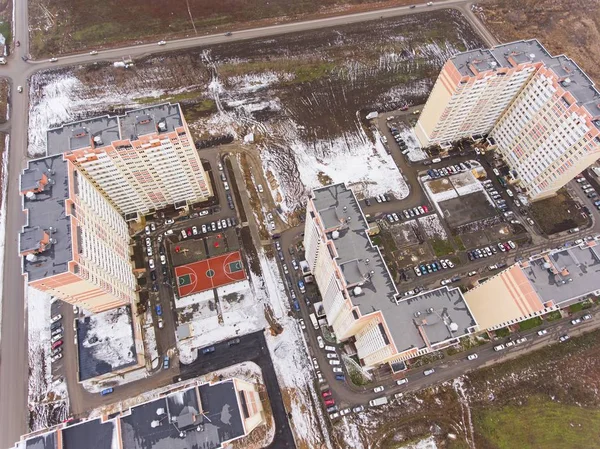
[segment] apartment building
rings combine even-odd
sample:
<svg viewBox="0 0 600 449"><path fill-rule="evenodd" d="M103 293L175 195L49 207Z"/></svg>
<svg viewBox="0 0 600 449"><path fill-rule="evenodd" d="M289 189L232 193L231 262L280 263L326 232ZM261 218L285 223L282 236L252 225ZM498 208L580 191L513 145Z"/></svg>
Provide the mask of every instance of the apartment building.
<svg viewBox="0 0 600 449"><path fill-rule="evenodd" d="M569 306L591 295L600 296L600 278L597 274L596 268L600 262L600 241L594 239L573 247L552 250L533 256L528 259L515 264L503 271L487 279L465 294L465 299L469 307L473 312L482 330L489 329L493 330L504 327Z"/></svg>
<svg viewBox="0 0 600 449"><path fill-rule="evenodd" d="M248 435L256 428L266 424L266 418L259 392L264 391L264 386L237 378L229 378L217 382L205 383L182 387L167 392L151 400L114 413L109 416L69 423L62 423L52 429L45 429L22 437L21 441L17 442L13 449L70 449L74 448L117 449L177 448L204 449L231 448L234 442Z"/></svg>
<svg viewBox="0 0 600 449"><path fill-rule="evenodd" d="M312 197L308 200L304 239L305 257L321 294L327 321L340 341L346 341L353 344L362 365L369 369L387 362L394 369L403 365L403 361L453 344L459 338L476 330L476 324L459 290L445 287L411 297L400 297L378 247L372 244L368 234L369 226L352 191L343 184L337 184L312 191Z"/></svg>
<svg viewBox="0 0 600 449"><path fill-rule="evenodd" d="M204 201L212 194L211 186L193 142L191 134L178 104L161 104L127 112L124 116L104 116L65 125L59 128L49 130L47 134L47 155L62 154L84 174L128 221L171 205L178 209L184 208L191 204Z"/></svg>
<svg viewBox="0 0 600 449"><path fill-rule="evenodd" d="M58 155L30 161L21 177L20 186L26 223L19 235L19 250L22 257L22 270L31 286L72 304L97 312L134 302L136 283L130 263L130 239L126 222L119 213L90 181L77 170L73 163Z"/></svg>
<svg viewBox="0 0 600 449"><path fill-rule="evenodd" d="M488 133L498 152L510 167L512 177L533 201L551 196L581 171L600 157L600 94L586 74L571 60L564 56L552 56L536 39L505 44L486 50L476 50L459 54L446 62L415 128L416 135L423 146L436 145L447 146L454 141L464 138L477 138Z"/></svg>

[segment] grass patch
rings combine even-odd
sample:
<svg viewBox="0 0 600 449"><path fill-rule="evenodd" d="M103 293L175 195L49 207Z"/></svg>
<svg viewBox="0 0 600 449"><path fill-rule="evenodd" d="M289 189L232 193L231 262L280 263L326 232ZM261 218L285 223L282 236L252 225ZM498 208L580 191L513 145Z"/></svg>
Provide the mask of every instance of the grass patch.
<svg viewBox="0 0 600 449"><path fill-rule="evenodd" d="M549 322L555 321L561 319L562 317L561 313L557 310L558 311L553 311L545 315L544 314L544 319Z"/></svg>
<svg viewBox="0 0 600 449"><path fill-rule="evenodd" d="M495 335L499 338L504 338L510 335L510 330L506 327L502 328L501 328L494 331Z"/></svg>
<svg viewBox="0 0 600 449"><path fill-rule="evenodd" d="M524 331L532 329L539 326L543 323L543 320L539 317L534 317L527 320L523 321L519 323L519 329L520 331Z"/></svg>
<svg viewBox="0 0 600 449"><path fill-rule="evenodd" d="M600 410L589 409L555 402L539 396L533 396L528 399L524 405L518 406L507 406L497 409L487 409L475 411L474 420L477 432L485 438L491 447L502 449L533 449L550 448L571 449L600 447L600 433L591 429L597 428L600 418Z"/></svg>
<svg viewBox="0 0 600 449"><path fill-rule="evenodd" d="M430 242L432 248L437 258L446 255L454 253L454 248L449 240L432 239Z"/></svg>
<svg viewBox="0 0 600 449"><path fill-rule="evenodd" d="M592 307L592 303L588 300L586 300L581 302L573 304L569 307L569 312L574 313L587 309L591 308Z"/></svg>
<svg viewBox="0 0 600 449"><path fill-rule="evenodd" d="M460 252L466 250L466 248L460 236L455 236L454 239L456 246Z"/></svg>

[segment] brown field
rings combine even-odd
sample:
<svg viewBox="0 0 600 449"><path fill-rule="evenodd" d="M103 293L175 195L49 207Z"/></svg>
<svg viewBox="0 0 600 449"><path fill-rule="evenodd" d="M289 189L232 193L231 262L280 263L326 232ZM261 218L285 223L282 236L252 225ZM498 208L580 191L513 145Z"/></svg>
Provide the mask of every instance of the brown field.
<svg viewBox="0 0 600 449"><path fill-rule="evenodd" d="M29 0L29 16L31 27L31 53L37 56L81 51L89 47L104 47L126 42L199 35L297 20L416 3L417 0L227 0L220 1L208 0L168 0L150 2L141 0L107 0L100 2L93 0Z"/></svg>
<svg viewBox="0 0 600 449"><path fill-rule="evenodd" d="M557 343L520 357L472 372L458 381L450 382L413 394L406 394L399 402L394 400L391 406L367 410L361 417L351 416L335 423L333 435L338 447L395 449L433 435L438 449L537 449L548 448L559 449L600 448L600 434L597 430L600 425L600 347L597 343L600 332L596 330L577 338L572 338L567 344Z"/></svg>
<svg viewBox="0 0 600 449"><path fill-rule="evenodd" d="M485 24L501 42L508 42L521 39L538 38L545 47L553 54L566 54L581 66L597 82L600 78L600 2L591 0L494 0L477 5L481 8L479 15Z"/></svg>

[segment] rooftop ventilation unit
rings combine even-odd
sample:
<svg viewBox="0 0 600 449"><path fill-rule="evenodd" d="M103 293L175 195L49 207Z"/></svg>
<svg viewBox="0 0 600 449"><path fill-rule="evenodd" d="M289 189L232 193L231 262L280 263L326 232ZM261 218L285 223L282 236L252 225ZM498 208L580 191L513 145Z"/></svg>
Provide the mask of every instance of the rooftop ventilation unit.
<svg viewBox="0 0 600 449"><path fill-rule="evenodd" d="M35 200L36 196L34 192L30 191L28 191L25 195L27 199L31 200Z"/></svg>
<svg viewBox="0 0 600 449"><path fill-rule="evenodd" d="M568 77L564 79L561 84L565 87L569 86L571 83L570 77L569 79Z"/></svg>
<svg viewBox="0 0 600 449"><path fill-rule="evenodd" d="M458 326L455 322L451 322L453 323L450 323L449 328L451 332L455 332L458 331Z"/></svg>
<svg viewBox="0 0 600 449"><path fill-rule="evenodd" d="M358 286L354 288L353 291L354 296L359 296L362 292L362 288Z"/></svg>
<svg viewBox="0 0 600 449"><path fill-rule="evenodd" d="M93 141L96 146L99 146L103 144L103 142L101 136L98 135L93 137Z"/></svg>
<svg viewBox="0 0 600 449"><path fill-rule="evenodd" d="M160 421L158 420L154 420L152 421L151 422L151 428L155 428L160 426Z"/></svg>
<svg viewBox="0 0 600 449"><path fill-rule="evenodd" d="M34 254L27 254L26 256L26 260L29 262L34 262L38 260L38 257Z"/></svg>
<svg viewBox="0 0 600 449"><path fill-rule="evenodd" d="M157 126L159 131L162 132L166 132L167 130L167 126L165 121L160 121Z"/></svg>
<svg viewBox="0 0 600 449"><path fill-rule="evenodd" d="M159 416L164 415L165 413L165 412L164 408L159 408L156 410L156 414Z"/></svg>
<svg viewBox="0 0 600 449"><path fill-rule="evenodd" d="M334 240L338 239L340 235L338 231L333 231L331 235L332 240Z"/></svg>

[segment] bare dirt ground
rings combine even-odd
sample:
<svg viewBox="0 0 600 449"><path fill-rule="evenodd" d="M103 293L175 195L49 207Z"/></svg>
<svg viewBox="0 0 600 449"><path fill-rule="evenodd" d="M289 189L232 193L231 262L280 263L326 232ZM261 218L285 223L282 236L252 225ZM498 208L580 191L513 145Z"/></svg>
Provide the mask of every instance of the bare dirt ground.
<svg viewBox="0 0 600 449"><path fill-rule="evenodd" d="M31 27L31 52L37 56L81 51L90 48L103 48L125 43L145 42L149 40L193 36L294 21L417 3L415 0L227 0L218 2L211 0L169 0L152 4L143 0L108 0L101 2L90 0L29 0L29 16ZM0 7L4 3L8 4L10 0L1 0Z"/></svg>
<svg viewBox="0 0 600 449"><path fill-rule="evenodd" d="M404 104L419 104L424 101L446 59L457 52L482 45L480 40L463 17L456 10L441 10L356 25L281 36L277 40L265 39L166 54L137 60L131 70L117 69L107 63L64 70L53 70L38 74L32 80L29 149L32 156L45 150L45 129L79 118L110 111L118 112L142 105L164 101L179 102L196 140L209 140L228 135L239 141L252 133L254 148L259 152L273 198L277 198L283 215L291 216L304 201L308 190L322 185L323 180L349 183L357 193L367 195L387 193L403 199L409 191L392 159L375 140L373 132L363 120L367 111L392 109Z"/></svg>
<svg viewBox="0 0 600 449"><path fill-rule="evenodd" d="M600 348L597 344L600 331L596 331L562 344L558 343L522 357L479 370L448 383L414 394L408 394L391 405L369 410L358 416L351 415L335 424L333 435L340 447L352 447L356 449L375 447L388 449L402 447L406 444L433 435L438 449L530 449L553 448L567 449L600 447L600 437L596 430L600 422Z"/></svg>
<svg viewBox="0 0 600 449"><path fill-rule="evenodd" d="M479 3L476 8L485 24L501 42L509 42L522 39L538 38L545 47L553 54L565 54L576 62L597 82L600 78L600 2L592 0L492 0Z"/></svg>

